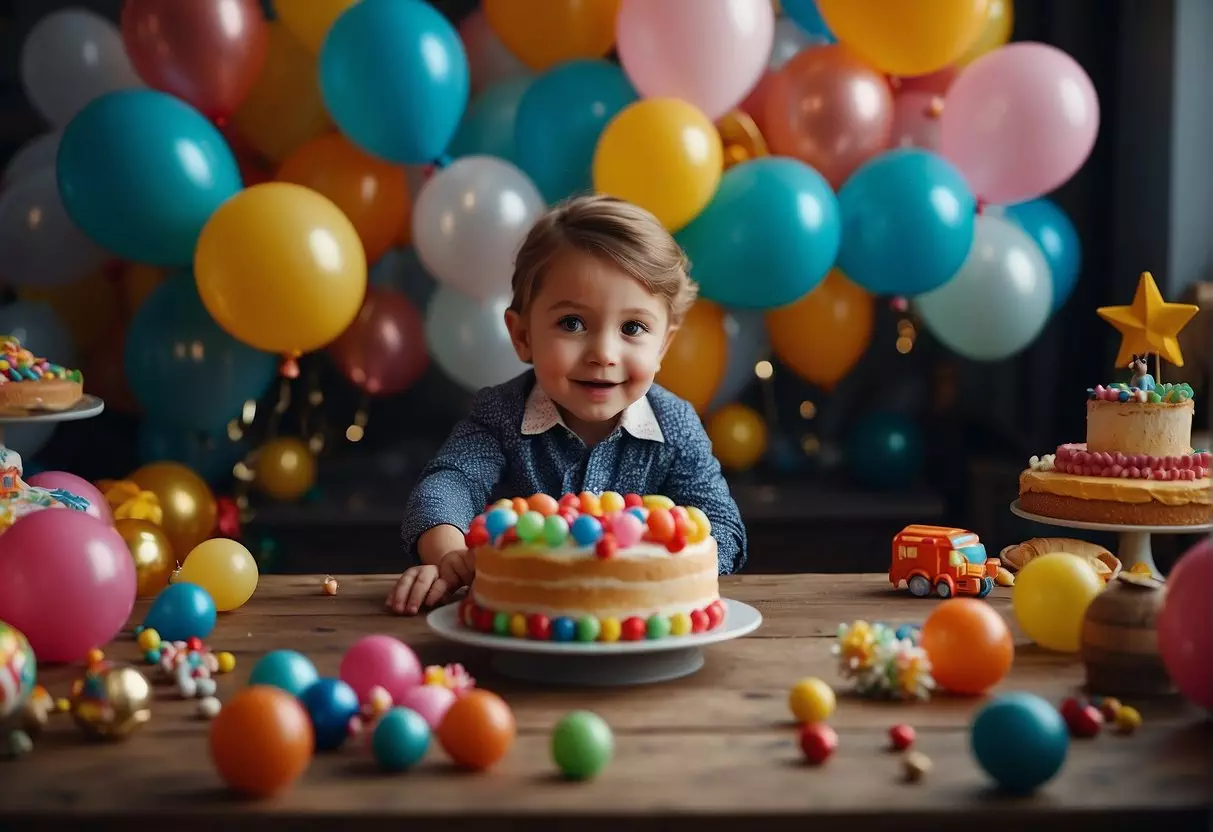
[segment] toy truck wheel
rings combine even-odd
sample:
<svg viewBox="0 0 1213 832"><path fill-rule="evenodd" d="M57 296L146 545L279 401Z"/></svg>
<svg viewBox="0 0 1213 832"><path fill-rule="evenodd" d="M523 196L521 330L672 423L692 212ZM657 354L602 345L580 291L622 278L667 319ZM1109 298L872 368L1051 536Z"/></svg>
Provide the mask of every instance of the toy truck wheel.
<svg viewBox="0 0 1213 832"><path fill-rule="evenodd" d="M919 575L914 575L908 581L908 586L910 593L917 597L925 597L929 595L931 590L931 586L929 581L926 577Z"/></svg>
<svg viewBox="0 0 1213 832"><path fill-rule="evenodd" d="M981 581L981 586L978 593L978 597L983 598L990 594L994 586L994 582L993 578L987 577L983 577Z"/></svg>
<svg viewBox="0 0 1213 832"><path fill-rule="evenodd" d="M953 594L952 588L948 582L941 579L935 586L936 594L941 598L950 598Z"/></svg>

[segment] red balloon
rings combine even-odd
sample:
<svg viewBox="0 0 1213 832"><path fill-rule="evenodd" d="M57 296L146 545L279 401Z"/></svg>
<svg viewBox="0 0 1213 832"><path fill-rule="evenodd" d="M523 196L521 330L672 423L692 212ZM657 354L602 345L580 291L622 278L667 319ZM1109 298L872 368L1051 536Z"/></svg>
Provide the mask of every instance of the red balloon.
<svg viewBox="0 0 1213 832"><path fill-rule="evenodd" d="M414 304L404 295L396 291L375 287L368 287L363 305L356 319L338 339L328 346L328 350L339 370L355 386L371 395L391 395L407 389L423 375L428 365L428 355L425 342L423 317Z"/></svg>
<svg viewBox="0 0 1213 832"><path fill-rule="evenodd" d="M896 79L897 89L902 92L922 92L937 95L944 96L959 72L955 66L949 66L925 75L917 76L900 77Z"/></svg>
<svg viewBox="0 0 1213 832"><path fill-rule="evenodd" d="M173 94L189 103L210 119L221 119L231 115L246 98L264 64L267 51L268 29L259 0L126 0L121 13L121 32L126 51L137 73L150 87Z"/></svg>

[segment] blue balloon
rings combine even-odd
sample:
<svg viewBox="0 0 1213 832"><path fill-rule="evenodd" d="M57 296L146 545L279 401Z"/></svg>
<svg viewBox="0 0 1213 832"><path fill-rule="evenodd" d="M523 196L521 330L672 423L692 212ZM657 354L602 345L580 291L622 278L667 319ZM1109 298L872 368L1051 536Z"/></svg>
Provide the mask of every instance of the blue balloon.
<svg viewBox="0 0 1213 832"><path fill-rule="evenodd" d="M840 217L838 201L825 179L813 168L797 160L780 157L767 157L733 166L723 176L716 194L701 214L676 235L691 261L692 274L703 296L724 305L738 308L765 309L786 305L808 293L821 282L834 264L840 245Z"/></svg>
<svg viewBox="0 0 1213 832"><path fill-rule="evenodd" d="M227 422L239 414L245 401L258 399L269 388L277 372L277 357L243 344L221 329L204 307L191 273L173 275L161 283L141 305L130 325L126 339L124 362L132 393L151 418L210 433L217 433Z"/></svg>
<svg viewBox="0 0 1213 832"><path fill-rule="evenodd" d="M281 689L297 697L314 684L319 678L318 673L313 663L305 656L297 651L281 649L266 654L255 664L248 681L248 685L267 685Z"/></svg>
<svg viewBox="0 0 1213 832"><path fill-rule="evenodd" d="M863 486L878 489L890 489L903 488L911 484L918 475L923 463L924 454L922 438L916 424L903 414L886 411L876 411L865 414L855 421L846 437L845 455L850 472Z"/></svg>
<svg viewBox="0 0 1213 832"><path fill-rule="evenodd" d="M217 618L216 607L209 593L200 586L189 583L173 583L160 592L153 602L143 622L146 628L155 629L163 641L183 641L193 637L204 639L213 631Z"/></svg>
<svg viewBox="0 0 1213 832"><path fill-rule="evenodd" d="M810 36L822 40L826 43L835 43L836 39L819 11L816 0L781 0L781 7L785 15L790 18Z"/></svg>
<svg viewBox="0 0 1213 832"><path fill-rule="evenodd" d="M360 705L357 695L349 684L339 679L321 678L306 688L299 697L300 704L307 710L313 727L316 749L321 751L338 749L347 738L350 720L359 713Z"/></svg>
<svg viewBox="0 0 1213 832"><path fill-rule="evenodd" d="M842 242L837 265L850 279L874 294L912 296L927 292L947 282L965 262L974 237L976 199L959 170L936 154L918 149L896 149L873 158L856 170L842 187L838 196L842 219Z"/></svg>
<svg viewBox="0 0 1213 832"><path fill-rule="evenodd" d="M436 9L420 0L364 0L351 6L334 22L321 49L318 68L320 90L327 110L344 135L368 152L398 164L428 164L438 159L447 149L468 104L470 81L466 54L456 30Z"/></svg>
<svg viewBox="0 0 1213 832"><path fill-rule="evenodd" d="M137 446L140 463L145 464L160 461L171 461L183 464L212 485L226 480L232 474L235 464L245 457L251 448L247 435L239 441L232 441L225 432L208 433L152 418L144 418L138 426Z"/></svg>
<svg viewBox="0 0 1213 832"><path fill-rule="evenodd" d="M1068 216L1054 203L1045 197L1026 202L1005 206L1005 215L1023 228L1041 249L1052 273L1053 306L1051 311L1056 312L1069 298L1077 281L1081 268L1081 245L1077 232Z"/></svg>
<svg viewBox="0 0 1213 832"><path fill-rule="evenodd" d="M531 84L518 107L515 129L517 164L529 176L549 203L592 189L592 163L599 137L613 117L639 97L621 67L605 60L575 60L553 67Z"/></svg>
<svg viewBox="0 0 1213 832"><path fill-rule="evenodd" d="M525 75L507 78L491 84L473 98L446 153L453 159L471 155L488 155L498 157L517 165L517 149L515 143L515 125L520 103L531 82L530 77Z"/></svg>
<svg viewBox="0 0 1213 832"><path fill-rule="evenodd" d="M423 717L411 708L394 707L381 717L375 727L371 739L372 753L382 769L391 772L401 772L413 767L424 757L430 743L431 733L429 726Z"/></svg>
<svg viewBox="0 0 1213 832"><path fill-rule="evenodd" d="M172 95L145 89L129 89L103 95L86 105L64 129L57 158L58 185L64 206L74 223L95 242L124 259L166 266L191 264L196 242L205 223L221 204L244 187L234 155L219 130L194 108Z"/></svg>
<svg viewBox="0 0 1213 832"><path fill-rule="evenodd" d="M1066 758L1069 745L1069 734L1064 719L1052 704L1037 695L1024 692L1013 692L996 697L978 713L971 726L971 749L980 766L1006 791L1016 794L1030 793L1056 775Z"/></svg>

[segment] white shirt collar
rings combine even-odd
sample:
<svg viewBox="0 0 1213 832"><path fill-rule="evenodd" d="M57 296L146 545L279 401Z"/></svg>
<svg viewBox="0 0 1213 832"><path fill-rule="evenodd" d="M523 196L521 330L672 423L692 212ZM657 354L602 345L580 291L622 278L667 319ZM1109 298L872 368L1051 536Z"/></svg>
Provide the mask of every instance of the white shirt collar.
<svg viewBox="0 0 1213 832"><path fill-rule="evenodd" d="M528 396L522 420L521 431L522 435L536 435L544 433L558 425L566 426L554 402L537 382ZM627 407L623 412L620 421L620 427L635 438L664 443L664 436L654 412L646 395Z"/></svg>

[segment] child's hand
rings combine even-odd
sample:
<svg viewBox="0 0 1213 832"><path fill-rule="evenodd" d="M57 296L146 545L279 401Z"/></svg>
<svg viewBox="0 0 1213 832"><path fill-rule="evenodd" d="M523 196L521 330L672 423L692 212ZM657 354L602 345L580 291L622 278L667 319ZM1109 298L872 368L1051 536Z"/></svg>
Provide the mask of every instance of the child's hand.
<svg viewBox="0 0 1213 832"><path fill-rule="evenodd" d="M436 566L427 564L409 568L401 575L386 600L386 606L395 613L412 615L417 613L421 606L434 606L447 596L451 589L447 582L440 577L440 569Z"/></svg>
<svg viewBox="0 0 1213 832"><path fill-rule="evenodd" d="M449 588L452 592L463 586L470 586L475 575L475 560L474 553L467 549L460 549L449 552L443 556L439 563L439 577Z"/></svg>

